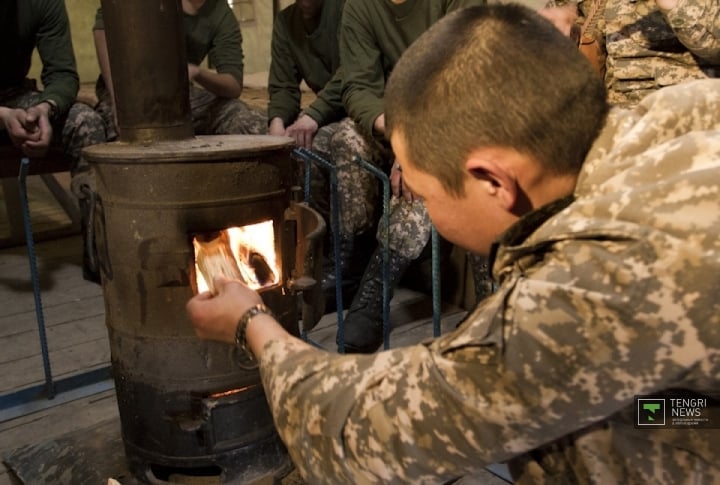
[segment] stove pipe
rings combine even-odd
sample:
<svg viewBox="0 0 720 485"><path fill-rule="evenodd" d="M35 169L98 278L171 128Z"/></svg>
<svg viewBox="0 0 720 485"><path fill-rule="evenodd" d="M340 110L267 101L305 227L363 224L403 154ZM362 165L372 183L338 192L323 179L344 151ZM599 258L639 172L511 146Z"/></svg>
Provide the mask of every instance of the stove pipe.
<svg viewBox="0 0 720 485"><path fill-rule="evenodd" d="M189 85L185 41L182 24L183 14L180 0L102 0L103 18L115 98L115 104L120 141L135 142L172 140L192 137L193 131L189 98Z"/></svg>

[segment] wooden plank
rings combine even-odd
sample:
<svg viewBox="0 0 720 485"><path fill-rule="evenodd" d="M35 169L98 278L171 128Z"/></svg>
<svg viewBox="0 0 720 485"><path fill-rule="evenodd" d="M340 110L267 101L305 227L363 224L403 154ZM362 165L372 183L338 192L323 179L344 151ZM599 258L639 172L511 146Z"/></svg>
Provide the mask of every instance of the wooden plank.
<svg viewBox="0 0 720 485"><path fill-rule="evenodd" d="M53 379L59 379L107 365L110 361L110 350L106 336L92 341L78 343L74 346L50 351L50 361ZM0 364L0 373L3 377L0 383L0 394L16 391L34 385L42 384L45 380L41 355L39 355L24 358L6 363Z"/></svg>
<svg viewBox="0 0 720 485"><path fill-rule="evenodd" d="M55 351L71 348L81 343L94 342L107 338L107 331L104 324L98 325L98 318L82 320L75 320L54 326L48 327L46 332L48 345L51 357ZM40 352L40 346L38 333L36 329L33 329L13 334L2 338L2 345L5 350L0 357L0 364L8 364L14 361L34 356Z"/></svg>
<svg viewBox="0 0 720 485"><path fill-rule="evenodd" d="M119 415L115 393L114 389L66 403L8 421L0 423L0 455L5 455L11 451L23 446L36 444L59 438L71 431L81 429L86 429L107 421L116 420L119 424ZM5 463L0 460L0 485L22 485Z"/></svg>
<svg viewBox="0 0 720 485"><path fill-rule="evenodd" d="M40 272L44 284L41 285L41 298L46 318L57 307L72 302L76 305L86 304L86 302L102 295L102 289L97 285L83 281L79 284L63 286L59 282L64 278L70 277L69 273L80 272L76 277L82 277L79 268L74 268L74 271L51 274ZM20 315L29 312L34 312L34 299L32 291L32 285L29 279L24 282L16 280L16 283L24 283L17 290L23 291L14 295L6 295L0 298L0 304L3 308L3 313L6 317Z"/></svg>
<svg viewBox="0 0 720 485"><path fill-rule="evenodd" d="M45 326L48 331L54 327L71 322L82 322L86 320L91 321L93 325L104 328L104 301L102 295L95 295L85 298L81 301L70 301L49 307L44 305L44 316ZM34 308L15 314L0 316L0 339L25 332L37 330L37 322Z"/></svg>
<svg viewBox="0 0 720 485"><path fill-rule="evenodd" d="M115 393L113 389L58 406L49 408L5 422L0 422L0 455L19 447L40 442L58 437L73 429L80 429L91 426L108 419L119 418Z"/></svg>

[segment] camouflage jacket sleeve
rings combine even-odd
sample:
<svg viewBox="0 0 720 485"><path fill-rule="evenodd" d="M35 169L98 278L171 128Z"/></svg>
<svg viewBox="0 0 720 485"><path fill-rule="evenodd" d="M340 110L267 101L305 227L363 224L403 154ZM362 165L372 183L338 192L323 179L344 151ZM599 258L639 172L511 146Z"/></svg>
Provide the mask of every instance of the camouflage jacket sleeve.
<svg viewBox="0 0 720 485"><path fill-rule="evenodd" d="M679 0L677 6L670 10L660 9L666 20L677 36L679 41L694 54L708 61L716 63L720 62L720 2L716 0Z"/></svg>
<svg viewBox="0 0 720 485"><path fill-rule="evenodd" d="M261 363L261 374L278 430L301 473L313 483L439 483L512 458L532 460L545 445L563 437L570 437L568 460L603 462L605 472L620 459L632 460L631 470L657 460L657 449L673 447L666 442L633 447L630 455L607 458L611 451L572 445L572 438L631 408L635 396L673 387L718 389L720 370L720 303L717 299L720 231L720 121L720 81L706 81L662 90L642 103L636 114L612 118L591 152L575 195L527 215L503 236L494 267L499 286L456 330L429 343L366 355L340 355L317 350L299 341L268 344ZM688 454L666 482L685 479L695 465ZM693 457L703 455L706 463L717 463L717 452L707 447L690 450ZM575 463L558 468L570 474L589 470L591 465ZM587 475L578 479L580 483L592 481Z"/></svg>

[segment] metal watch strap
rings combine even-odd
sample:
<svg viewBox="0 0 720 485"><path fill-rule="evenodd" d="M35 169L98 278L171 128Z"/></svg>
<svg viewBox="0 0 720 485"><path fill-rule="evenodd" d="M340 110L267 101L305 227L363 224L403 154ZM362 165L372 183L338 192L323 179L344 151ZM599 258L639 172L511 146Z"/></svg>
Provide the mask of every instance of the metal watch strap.
<svg viewBox="0 0 720 485"><path fill-rule="evenodd" d="M253 362L257 362L257 360L247 344L246 331L248 325L252 318L262 313L272 316L274 316L271 310L263 304L257 304L246 311L239 320L235 334L235 343L237 348L243 353L244 353L246 358Z"/></svg>

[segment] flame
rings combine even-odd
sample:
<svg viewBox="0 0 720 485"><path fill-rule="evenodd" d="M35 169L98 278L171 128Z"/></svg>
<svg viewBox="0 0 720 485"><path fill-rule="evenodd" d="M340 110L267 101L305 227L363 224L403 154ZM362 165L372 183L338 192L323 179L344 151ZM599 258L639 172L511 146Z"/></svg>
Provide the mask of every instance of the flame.
<svg viewBox="0 0 720 485"><path fill-rule="evenodd" d="M255 224L228 228L223 231L228 236L230 249L239 269L241 278L253 290L278 284L280 279L280 269L275 248L273 221L268 220ZM195 250L195 269L198 292L208 291L210 287L204 277L197 263L198 252L202 250L203 243L194 238L193 243Z"/></svg>

